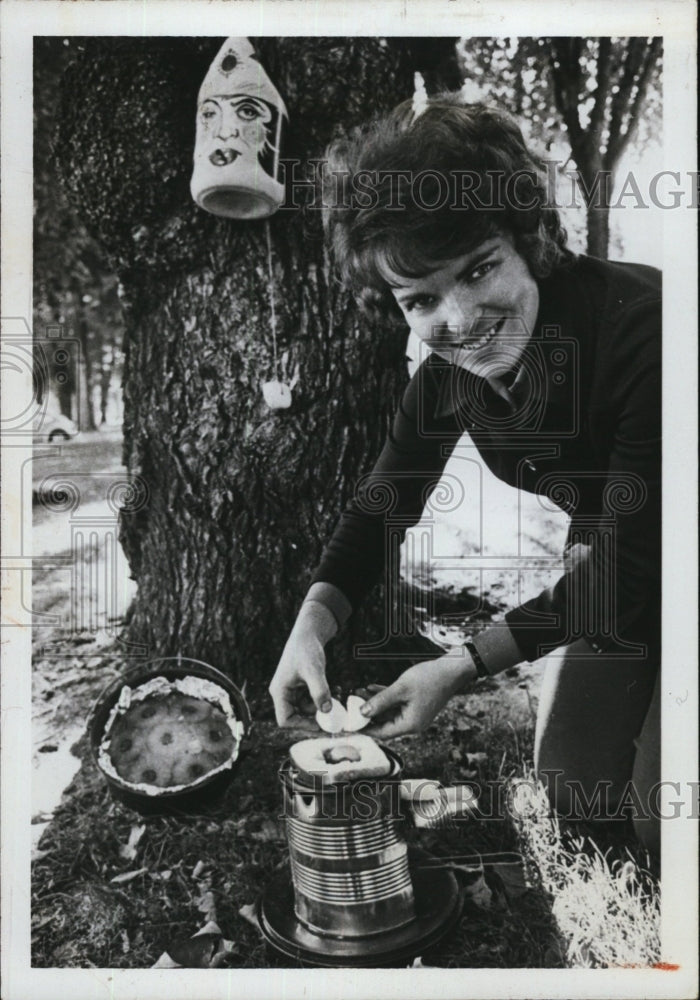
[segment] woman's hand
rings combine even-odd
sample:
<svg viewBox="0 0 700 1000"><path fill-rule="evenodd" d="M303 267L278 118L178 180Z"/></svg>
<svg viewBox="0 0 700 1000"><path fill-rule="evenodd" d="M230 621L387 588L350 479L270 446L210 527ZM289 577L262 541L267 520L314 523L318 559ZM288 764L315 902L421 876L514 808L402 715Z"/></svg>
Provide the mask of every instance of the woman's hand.
<svg viewBox="0 0 700 1000"><path fill-rule="evenodd" d="M331 706L331 693L325 676L326 664L324 646L335 633L337 629L335 618L328 608L316 601L307 601L302 606L268 690L274 702L276 720L279 726L319 731L314 717L316 710L329 711Z"/></svg>
<svg viewBox="0 0 700 1000"><path fill-rule="evenodd" d="M473 661L465 649L461 648L444 656L415 665L404 672L395 683L372 696L361 709L362 713L370 717L373 723L362 732L375 738L388 738L422 731L446 705L450 698L461 691L478 676Z"/></svg>

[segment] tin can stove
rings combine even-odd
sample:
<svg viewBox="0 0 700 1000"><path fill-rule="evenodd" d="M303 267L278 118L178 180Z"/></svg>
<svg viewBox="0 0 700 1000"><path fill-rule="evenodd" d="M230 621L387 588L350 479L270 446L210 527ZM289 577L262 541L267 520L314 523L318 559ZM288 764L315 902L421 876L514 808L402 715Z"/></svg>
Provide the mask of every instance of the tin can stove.
<svg viewBox="0 0 700 1000"><path fill-rule="evenodd" d="M420 855L410 855L400 830L401 817L406 815L406 783L401 780L403 765L397 754L383 746L392 766L388 777L324 785L301 775L287 758L280 771L292 880L280 877L263 896L258 906L261 930L270 947L283 955L315 967L403 965L440 939L456 921L461 909L461 896L455 875L444 867L422 868ZM420 810L420 825L440 826L448 811L444 799L435 806Z"/></svg>

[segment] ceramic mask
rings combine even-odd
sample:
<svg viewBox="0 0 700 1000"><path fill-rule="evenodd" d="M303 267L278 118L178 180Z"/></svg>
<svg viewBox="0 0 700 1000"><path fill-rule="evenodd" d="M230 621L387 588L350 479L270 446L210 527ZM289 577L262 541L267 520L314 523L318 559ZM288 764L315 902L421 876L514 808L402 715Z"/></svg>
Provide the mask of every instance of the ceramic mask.
<svg viewBox="0 0 700 1000"><path fill-rule="evenodd" d="M272 215L284 201L284 188L281 182L280 159L281 138L287 119L285 106L279 94L255 56L253 47L247 38L232 38L227 39L215 58L200 89L198 97L194 167L191 183L191 195L200 207L216 215L241 219L263 218Z"/></svg>

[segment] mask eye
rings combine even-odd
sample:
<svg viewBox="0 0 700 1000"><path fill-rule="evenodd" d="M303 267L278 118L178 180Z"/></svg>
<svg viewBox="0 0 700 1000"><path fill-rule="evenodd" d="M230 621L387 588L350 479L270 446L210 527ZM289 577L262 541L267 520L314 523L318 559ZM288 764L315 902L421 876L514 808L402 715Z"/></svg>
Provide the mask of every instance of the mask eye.
<svg viewBox="0 0 700 1000"><path fill-rule="evenodd" d="M236 113L241 120L248 122L263 118L265 113L262 108L252 101L242 101L235 106Z"/></svg>
<svg viewBox="0 0 700 1000"><path fill-rule="evenodd" d="M200 119L206 124L210 124L213 119L217 117L219 110L217 106L212 104L204 104L200 111Z"/></svg>

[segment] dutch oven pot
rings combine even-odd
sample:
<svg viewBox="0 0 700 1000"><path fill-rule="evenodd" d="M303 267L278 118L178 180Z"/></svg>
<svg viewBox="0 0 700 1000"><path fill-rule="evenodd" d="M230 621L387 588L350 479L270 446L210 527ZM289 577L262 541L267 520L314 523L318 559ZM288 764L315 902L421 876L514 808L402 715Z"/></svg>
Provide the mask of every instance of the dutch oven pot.
<svg viewBox="0 0 700 1000"><path fill-rule="evenodd" d="M88 718L87 728L93 758L99 768L98 756L108 718L124 687L137 688L153 678L161 676L170 681L190 676L203 678L216 684L228 694L236 718L243 723L244 733L238 748L238 757L231 767L212 775L206 775L180 790L159 789L156 793L148 795L135 789L123 779L100 770L107 782L113 797L143 815L186 815L206 812L218 803L231 782L241 758L249 748L249 738L252 726L250 711L244 696L235 684L219 670L201 661L182 657L167 657L131 667L107 686L98 697Z"/></svg>

